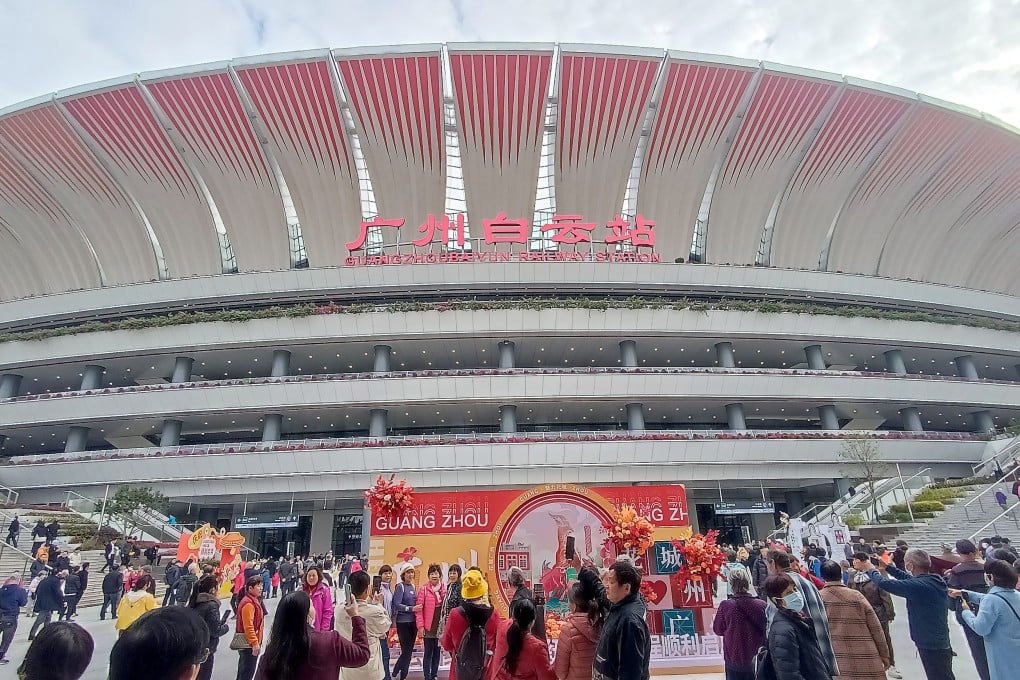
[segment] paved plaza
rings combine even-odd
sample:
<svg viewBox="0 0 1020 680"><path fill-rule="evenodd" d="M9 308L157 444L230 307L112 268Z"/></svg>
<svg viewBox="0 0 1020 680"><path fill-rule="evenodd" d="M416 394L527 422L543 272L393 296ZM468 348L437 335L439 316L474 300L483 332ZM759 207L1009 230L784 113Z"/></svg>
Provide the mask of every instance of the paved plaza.
<svg viewBox="0 0 1020 680"><path fill-rule="evenodd" d="M82 610L75 620L93 635L96 645L93 661L83 678L87 680L106 680L108 673L108 660L110 651L116 639L116 633L111 620L99 621L99 607L90 607ZM908 635L905 606L902 600L897 599L897 616L892 629L893 640L897 656L897 666L906 680L921 680L924 676L921 665ZM973 667L963 633L954 621L950 621L950 630L954 649L958 655L953 665L958 680L978 680L978 676ZM15 670L23 658L28 647L27 635L32 619L22 617L16 639L8 655L12 663L0 669L0 680L16 678ZM214 680L232 680L236 677L237 659L236 653L228 649L229 635L223 638L216 659L213 676ZM675 676L686 680L724 680L724 673ZM268 630L279 599L272 599L267 602L270 613L267 626ZM664 680L665 676L655 676Z"/></svg>

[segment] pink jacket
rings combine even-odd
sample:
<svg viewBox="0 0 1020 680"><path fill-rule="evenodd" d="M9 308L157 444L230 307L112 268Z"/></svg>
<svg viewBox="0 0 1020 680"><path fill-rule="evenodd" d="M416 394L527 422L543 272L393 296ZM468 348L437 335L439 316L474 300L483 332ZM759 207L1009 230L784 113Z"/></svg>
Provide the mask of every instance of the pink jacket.
<svg viewBox="0 0 1020 680"><path fill-rule="evenodd" d="M306 585L305 589L311 599L311 603L315 610L316 614L313 629L319 631L327 631L331 630L331 625L334 615L332 599L329 586L324 583L319 583L309 592Z"/></svg>
<svg viewBox="0 0 1020 680"><path fill-rule="evenodd" d="M422 605L422 609L416 613L416 619L418 630L423 631L427 630L430 626L437 610L441 610L441 607L446 595L446 589L444 584L440 583L438 599L430 584L426 583L418 589L416 605Z"/></svg>
<svg viewBox="0 0 1020 680"><path fill-rule="evenodd" d="M556 675L561 680L591 680L595 654L600 634L594 630L588 621L586 613L571 613L561 629L556 651L555 666Z"/></svg>

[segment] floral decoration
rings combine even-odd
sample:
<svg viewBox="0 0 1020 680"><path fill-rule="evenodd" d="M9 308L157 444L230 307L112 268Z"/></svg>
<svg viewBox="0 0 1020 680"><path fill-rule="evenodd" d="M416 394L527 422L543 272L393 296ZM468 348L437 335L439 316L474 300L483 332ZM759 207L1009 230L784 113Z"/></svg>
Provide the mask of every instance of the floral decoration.
<svg viewBox="0 0 1020 680"><path fill-rule="evenodd" d="M612 512L610 522L603 524L608 536L606 541L616 549L617 554L626 554L634 556L642 556L653 544L653 534L656 527L648 519L638 513L633 506L624 505Z"/></svg>
<svg viewBox="0 0 1020 680"><path fill-rule="evenodd" d="M683 557L683 564L673 577L682 587L690 580L700 581L707 580L711 581L719 575L726 559L724 554L717 544L718 531L713 530L705 534L698 533L685 540L671 540L673 546L679 550Z"/></svg>
<svg viewBox="0 0 1020 680"><path fill-rule="evenodd" d="M414 487L408 484L405 480L395 481L395 475L390 475L388 480L380 475L373 486L363 493L374 515L378 516L401 517L407 514L413 506Z"/></svg>

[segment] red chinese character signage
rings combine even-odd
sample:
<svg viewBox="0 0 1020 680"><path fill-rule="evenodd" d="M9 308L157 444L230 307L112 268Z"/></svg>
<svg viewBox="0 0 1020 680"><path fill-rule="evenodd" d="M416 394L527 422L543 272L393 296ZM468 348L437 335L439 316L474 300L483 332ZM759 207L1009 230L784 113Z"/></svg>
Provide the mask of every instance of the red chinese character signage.
<svg viewBox="0 0 1020 680"><path fill-rule="evenodd" d="M387 219L380 216L361 222L358 238L346 244L349 254L345 261L346 266L399 264L534 261L579 261L660 263L662 257L653 251L656 243L655 222L639 214L631 220L618 215L603 225L585 220L582 215L554 215L549 222L541 225L534 236L531 232L531 224L528 219L512 217L501 211L495 218L482 220L482 231L471 244L464 213L452 216L431 214L417 227L420 237L403 244L417 249L439 244L444 250L438 253L430 252L356 254L357 252L401 243L399 238L389 239L382 237L383 229L401 230L405 223L404 219ZM479 250L480 244L495 245L506 244L524 246L514 253ZM561 247L591 244L585 251ZM372 233L378 234L377 244L370 243ZM604 252L597 249L599 244L606 246Z"/></svg>

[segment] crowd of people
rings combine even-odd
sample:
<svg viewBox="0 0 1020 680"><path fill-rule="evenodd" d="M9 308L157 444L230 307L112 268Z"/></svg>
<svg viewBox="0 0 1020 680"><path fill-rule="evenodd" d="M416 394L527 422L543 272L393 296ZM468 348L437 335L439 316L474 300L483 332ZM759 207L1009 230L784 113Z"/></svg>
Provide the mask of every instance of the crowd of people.
<svg viewBox="0 0 1020 680"><path fill-rule="evenodd" d="M513 594L506 619L495 610L489 598L488 579L478 567L451 566L445 575L438 564L430 564L420 584L415 567L404 563L399 573L386 564L372 577L356 555L333 561L331 556L273 559L246 566L231 587L230 607L221 604L224 582L213 566L175 561L166 567L169 581L191 573L198 577L182 602L183 587L161 606L156 599L150 564L134 569L120 563L104 577L103 619L110 608L119 636L109 656L110 679L209 679L222 638L229 636L229 648L237 653L237 680L299 680L336 679L342 668L344 680L407 680L415 644L424 645L423 672L426 680L437 680L442 649L451 655L450 680L580 680L585 679L648 680L650 640L639 570L625 559L603 570L583 567L569 591L570 613L563 624L555 657L551 659L542 622L544 601L527 586L524 573L515 568L507 575ZM40 618L18 676L26 680L53 679L53 659L62 659L59 677L74 680L90 666L95 645L88 632L75 623ZM29 594L15 576L0 591L0 609L6 617L9 602L16 613L28 604ZM283 588L270 627L265 599L277 596L277 585ZM391 661L389 650L393 631L399 641L399 657Z"/></svg>
<svg viewBox="0 0 1020 680"><path fill-rule="evenodd" d="M763 677L797 680L831 679L872 680L904 677L895 667L896 654L889 628L896 615L896 599L904 600L910 637L928 680L954 680L953 661L971 666L981 680L1008 680L1020 676L1016 670L1020 654L1020 595L1017 591L1018 554L1007 537L995 536L980 540L978 545L964 538L935 557L900 540L892 551L880 541L869 543L863 539L846 547L845 560L831 559L825 549L810 544L794 556L784 547L753 544L728 550L728 564L722 569L730 595L721 602L713 624L714 632L722 637L727 680L752 680ZM968 641L969 660L952 649L948 613L953 612ZM762 675L763 666L775 675Z"/></svg>
<svg viewBox="0 0 1020 680"><path fill-rule="evenodd" d="M451 655L450 680L648 680L652 648L639 571L628 558L604 568L583 567L568 588L569 608L552 658L545 637L544 599L530 588L524 573L514 567L504 576L511 594L506 618L491 606L488 577L477 567L424 565L424 579L411 564L384 565L372 576L363 557L330 555L271 558L248 564L227 584L215 565L173 559L163 573L167 593L159 603L151 567L119 564L103 577L104 602L99 618L112 614L119 635L109 658L111 680L152 676L152 667L166 667L160 678L209 678L223 637L237 657L236 680L296 680L343 677L347 680L407 680L415 649L421 646L423 680L438 680L442 653ZM813 544L795 555L782 546L749 545L730 550L723 577L729 596L721 600L712 628L722 638L726 680L773 677L779 680L875 680L901 678L889 626L903 601L911 638L928 680L953 680L953 662L972 664L981 680L1013 679L1020 654L1020 595L1017 591L1017 553L1005 537L994 536L975 543L964 539L935 558L900 541L892 552L881 543L860 541L848 547L846 560L836 560ZM20 610L34 598L37 615L28 639L34 640L18 672L27 680L45 680L40 659L67 658L66 666L85 672L95 647L89 634L71 621L75 609L68 602L69 569L49 570L31 593L13 576L0 589L0 653L7 654ZM951 649L950 611L967 636L969 659ZM265 600L282 597L271 619ZM54 611L67 621L51 621ZM84 589L71 587L72 599Z"/></svg>

